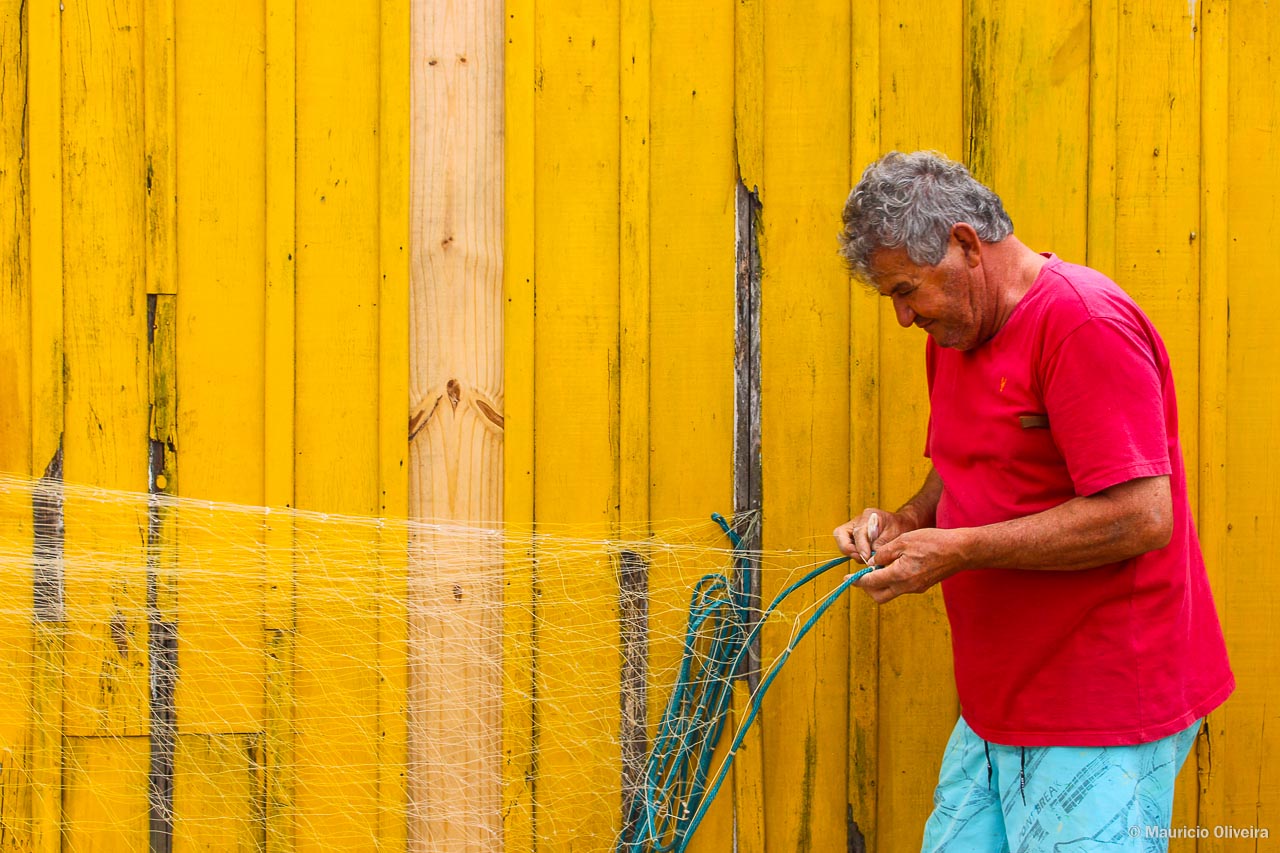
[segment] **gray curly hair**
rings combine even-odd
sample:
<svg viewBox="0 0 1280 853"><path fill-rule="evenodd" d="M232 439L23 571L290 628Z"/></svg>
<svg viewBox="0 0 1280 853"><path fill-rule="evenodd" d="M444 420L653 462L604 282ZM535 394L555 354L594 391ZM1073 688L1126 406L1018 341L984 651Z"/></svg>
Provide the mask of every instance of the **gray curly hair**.
<svg viewBox="0 0 1280 853"><path fill-rule="evenodd" d="M844 228L840 236L840 252L855 277L870 282L870 258L878 249L904 247L913 264L928 266L939 264L945 256L952 227L961 221L970 224L983 242L997 242L1011 235L1014 227L998 196L973 178L965 166L931 150L903 154L894 150L869 165L848 198L843 213Z"/></svg>

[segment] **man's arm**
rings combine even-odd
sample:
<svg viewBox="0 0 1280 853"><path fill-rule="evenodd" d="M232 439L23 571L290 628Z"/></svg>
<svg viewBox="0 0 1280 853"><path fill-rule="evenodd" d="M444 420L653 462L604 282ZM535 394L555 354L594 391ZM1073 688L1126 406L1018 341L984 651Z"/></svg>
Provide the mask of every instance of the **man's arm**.
<svg viewBox="0 0 1280 853"><path fill-rule="evenodd" d="M877 547L876 562L882 567L862 578L858 585L881 604L905 593L921 593L948 576L967 569L1010 568L1033 570L1079 570L1115 563L1167 545L1172 534L1172 502L1168 475L1131 480L1086 497L1077 497L1049 510L1001 523L979 527L950 529L922 528L906 532Z"/></svg>

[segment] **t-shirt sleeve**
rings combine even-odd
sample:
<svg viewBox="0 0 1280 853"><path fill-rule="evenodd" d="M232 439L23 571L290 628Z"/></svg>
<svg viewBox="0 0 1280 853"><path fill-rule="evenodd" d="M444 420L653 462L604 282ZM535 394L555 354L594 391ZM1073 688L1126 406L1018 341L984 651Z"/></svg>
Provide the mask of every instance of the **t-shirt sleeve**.
<svg viewBox="0 0 1280 853"><path fill-rule="evenodd" d="M1095 317L1087 319L1066 335L1044 363L1042 389L1052 436L1065 460L1077 494L1090 495L1132 479L1171 473L1159 352L1142 327L1119 318Z"/></svg>

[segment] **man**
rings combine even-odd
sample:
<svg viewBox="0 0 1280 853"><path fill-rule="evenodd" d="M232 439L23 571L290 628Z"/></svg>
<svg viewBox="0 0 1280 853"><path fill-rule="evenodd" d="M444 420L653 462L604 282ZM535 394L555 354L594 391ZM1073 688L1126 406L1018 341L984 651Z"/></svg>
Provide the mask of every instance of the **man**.
<svg viewBox="0 0 1280 853"><path fill-rule="evenodd" d="M894 153L868 166L845 206L841 251L854 273L892 301L899 324L927 331L926 363L931 409L925 450L933 466L919 492L895 513L872 507L835 531L841 551L878 566L858 583L879 604L941 584L951 628L961 716L946 748L923 844L925 852L1166 850L1174 781L1205 716L1235 688L1188 505L1172 377L1164 345L1148 318L1120 288L1098 272L1032 251L1017 239L1000 199L958 164L931 152Z"/></svg>

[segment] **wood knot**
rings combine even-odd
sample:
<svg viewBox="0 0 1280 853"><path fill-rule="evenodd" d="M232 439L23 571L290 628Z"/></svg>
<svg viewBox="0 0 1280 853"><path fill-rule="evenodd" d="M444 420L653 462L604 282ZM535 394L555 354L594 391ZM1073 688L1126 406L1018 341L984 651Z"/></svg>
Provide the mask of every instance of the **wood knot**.
<svg viewBox="0 0 1280 853"><path fill-rule="evenodd" d="M461 384L455 379L450 379L446 386L446 393L454 410L456 410L461 397Z"/></svg>

